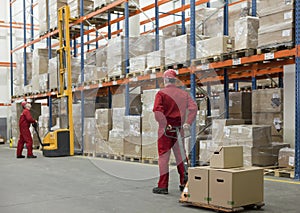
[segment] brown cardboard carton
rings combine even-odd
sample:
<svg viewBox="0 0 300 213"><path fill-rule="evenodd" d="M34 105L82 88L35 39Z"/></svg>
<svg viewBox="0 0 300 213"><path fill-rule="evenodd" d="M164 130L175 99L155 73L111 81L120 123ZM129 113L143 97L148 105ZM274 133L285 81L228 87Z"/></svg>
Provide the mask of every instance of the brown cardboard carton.
<svg viewBox="0 0 300 213"><path fill-rule="evenodd" d="M294 12L292 9L290 10L281 11L277 13L273 13L269 15L263 16L262 15L259 19L259 26L262 27L267 27L278 24L279 23L287 22L292 23L293 21Z"/></svg>
<svg viewBox="0 0 300 213"><path fill-rule="evenodd" d="M271 14L277 13L281 11L290 10L294 8L294 0L258 0L257 3L257 14L259 14L261 16L265 16Z"/></svg>
<svg viewBox="0 0 300 213"><path fill-rule="evenodd" d="M229 113L237 113L246 112L251 113L251 93L245 92L230 92L229 95Z"/></svg>
<svg viewBox="0 0 300 213"><path fill-rule="evenodd" d="M213 168L228 168L243 167L243 147L241 146L225 146L221 147L212 154L210 161L210 166Z"/></svg>
<svg viewBox="0 0 300 213"><path fill-rule="evenodd" d="M240 119L214 119L212 122L212 139L216 141L221 141L224 137L225 132L224 131L226 126L236 125L243 124L244 124L244 121Z"/></svg>
<svg viewBox="0 0 300 213"><path fill-rule="evenodd" d="M188 182L189 180L188 187L188 201L191 202L204 203L208 204L209 202L209 175L210 167L194 167L188 169L188 175L189 177Z"/></svg>
<svg viewBox="0 0 300 213"><path fill-rule="evenodd" d="M274 89L268 89L256 90L252 91L252 112L282 112L283 106L283 89L281 88L276 88Z"/></svg>
<svg viewBox="0 0 300 213"><path fill-rule="evenodd" d="M140 158L142 154L141 139L141 137L136 137L136 138L134 141L132 137L131 140L128 140L124 138L123 143L123 152L125 156L130 156Z"/></svg>
<svg viewBox="0 0 300 213"><path fill-rule="evenodd" d="M293 148L283 148L279 150L278 163L280 168L281 167L288 167L293 168L295 165L295 161L294 163L295 157L295 149Z"/></svg>
<svg viewBox="0 0 300 213"><path fill-rule="evenodd" d="M209 196L211 199L210 204L223 207L230 208L239 207L263 202L264 198L264 190L263 169L256 167L249 167L247 168L223 169L210 170L209 177Z"/></svg>

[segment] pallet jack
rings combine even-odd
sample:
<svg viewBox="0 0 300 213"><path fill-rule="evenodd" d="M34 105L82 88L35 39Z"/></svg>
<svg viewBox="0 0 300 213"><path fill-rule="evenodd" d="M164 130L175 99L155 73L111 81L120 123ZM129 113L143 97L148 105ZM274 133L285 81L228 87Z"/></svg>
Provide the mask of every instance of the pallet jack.
<svg viewBox="0 0 300 213"><path fill-rule="evenodd" d="M61 103L65 103L67 105L63 108L67 110L67 116L68 124L67 128L59 129L52 131L48 132L44 138L43 143L43 155L48 157L70 156L74 155L74 130L73 126L72 105L72 82L71 63L70 32L69 23L73 21L70 17L70 9L68 5L66 5L58 9L59 50L57 50L58 66L58 85L57 98L61 99ZM45 144L49 144L46 147Z"/></svg>

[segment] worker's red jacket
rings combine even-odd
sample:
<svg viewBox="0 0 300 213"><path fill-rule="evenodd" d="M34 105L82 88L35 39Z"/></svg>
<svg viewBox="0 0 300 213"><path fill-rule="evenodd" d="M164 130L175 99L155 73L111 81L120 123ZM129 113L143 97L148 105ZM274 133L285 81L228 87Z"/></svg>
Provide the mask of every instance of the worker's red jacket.
<svg viewBox="0 0 300 213"><path fill-rule="evenodd" d="M19 123L19 127L21 128L25 128L29 129L31 123L35 123L36 122L32 117L30 111L28 109L24 109L20 117Z"/></svg>
<svg viewBox="0 0 300 213"><path fill-rule="evenodd" d="M171 84L160 90L156 95L153 110L155 114L155 118L158 123L160 128L164 128L168 125L174 126L182 126L185 122L191 125L196 116L197 112L197 106L195 102L191 97L189 93ZM186 119L187 110L188 111L188 115Z"/></svg>

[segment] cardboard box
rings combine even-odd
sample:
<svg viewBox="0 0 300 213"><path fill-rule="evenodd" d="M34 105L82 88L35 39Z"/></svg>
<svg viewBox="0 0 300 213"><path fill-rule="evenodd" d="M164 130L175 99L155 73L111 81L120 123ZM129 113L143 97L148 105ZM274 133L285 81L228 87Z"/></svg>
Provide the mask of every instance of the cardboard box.
<svg viewBox="0 0 300 213"><path fill-rule="evenodd" d="M283 89L281 88L276 88L274 89L266 89L256 90L252 91L252 112L282 112L283 108Z"/></svg>
<svg viewBox="0 0 300 213"><path fill-rule="evenodd" d="M244 124L244 121L240 119L214 119L212 122L212 139L216 141L222 141L222 140L224 137L225 131L224 131L226 126L236 125L243 124Z"/></svg>
<svg viewBox="0 0 300 213"><path fill-rule="evenodd" d="M208 204L209 202L209 175L210 167L194 167L188 169L188 196L188 201L191 202L203 203Z"/></svg>
<svg viewBox="0 0 300 213"><path fill-rule="evenodd" d="M294 8L294 0L259 0L261 1L257 1L257 14L259 14L261 16L265 16L271 14L277 13L281 11L290 10Z"/></svg>
<svg viewBox="0 0 300 213"><path fill-rule="evenodd" d="M281 167L286 167L293 168L295 165L295 149L293 148L283 148L279 150L278 163L280 168Z"/></svg>
<svg viewBox="0 0 300 213"><path fill-rule="evenodd" d="M132 137L131 140L126 140L128 139L124 138L123 143L123 152L125 156L130 156L134 157L141 158L142 154L141 137L136 137L136 141L135 139L134 141Z"/></svg>
<svg viewBox="0 0 300 213"><path fill-rule="evenodd" d="M210 170L209 177L209 196L211 199L210 204L223 207L230 208L239 207L263 202L264 198L264 188L263 169L256 167L249 167L247 168L224 169Z"/></svg>
<svg viewBox="0 0 300 213"><path fill-rule="evenodd" d="M241 146L223 146L214 152L210 160L210 166L213 168L228 168L243 167L243 147Z"/></svg>

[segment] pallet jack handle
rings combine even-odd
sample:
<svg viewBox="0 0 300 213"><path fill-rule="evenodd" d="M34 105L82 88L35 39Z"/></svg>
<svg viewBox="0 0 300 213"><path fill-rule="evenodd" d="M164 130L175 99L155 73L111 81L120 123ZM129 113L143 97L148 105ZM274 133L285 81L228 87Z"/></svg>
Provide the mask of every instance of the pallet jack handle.
<svg viewBox="0 0 300 213"><path fill-rule="evenodd" d="M37 135L39 142L42 147L46 146L50 146L50 143L43 144L42 142L37 128L38 128L38 123L33 123L32 125Z"/></svg>

